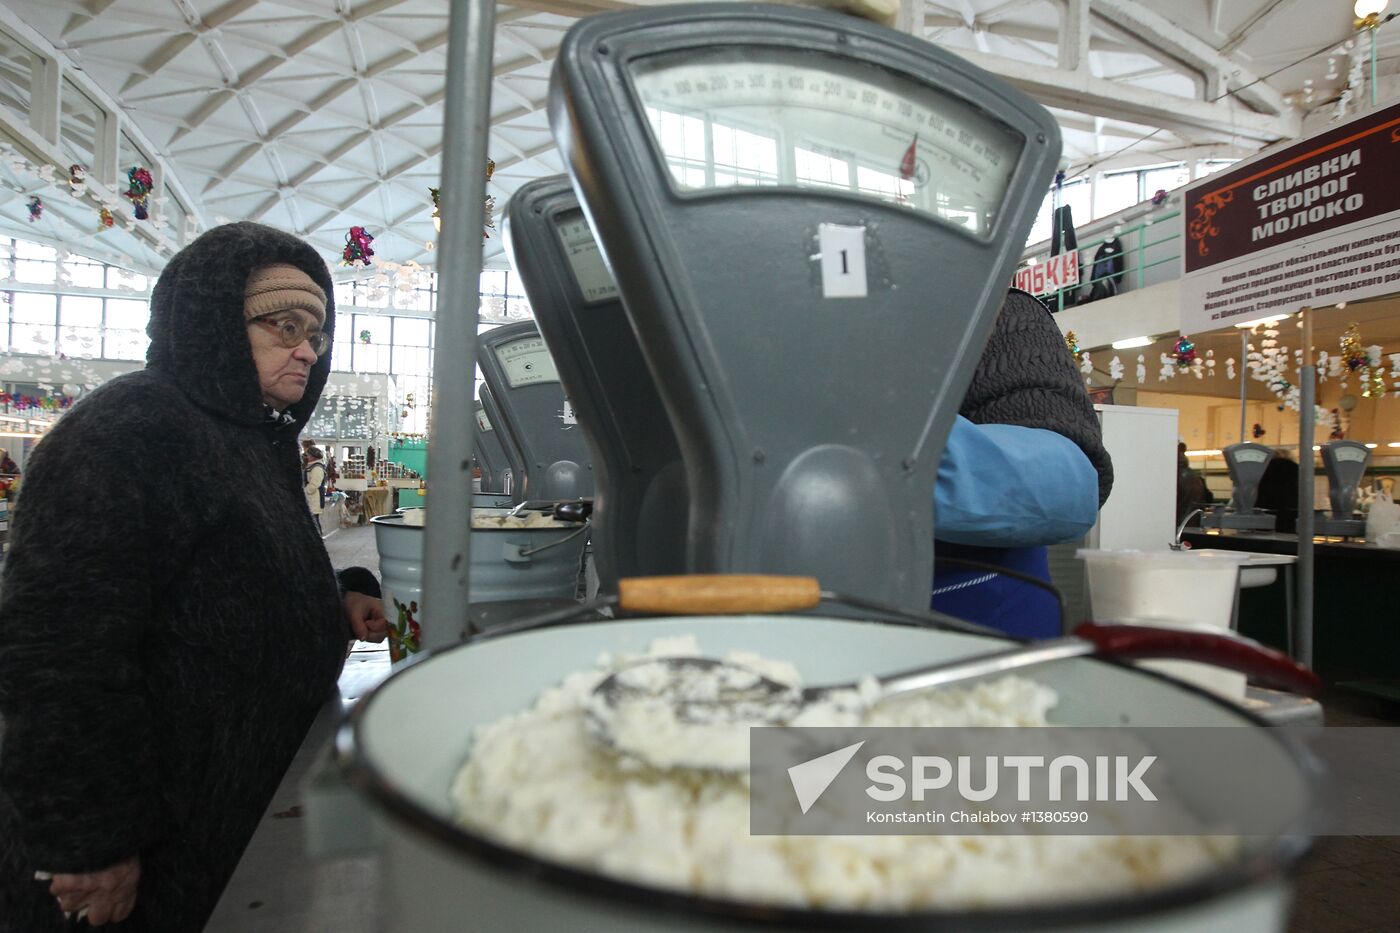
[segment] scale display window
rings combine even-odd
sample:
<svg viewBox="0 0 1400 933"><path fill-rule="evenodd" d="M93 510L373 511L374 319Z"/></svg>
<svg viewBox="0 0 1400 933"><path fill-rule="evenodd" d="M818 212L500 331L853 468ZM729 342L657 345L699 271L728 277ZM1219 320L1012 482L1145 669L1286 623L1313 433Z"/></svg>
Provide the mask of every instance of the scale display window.
<svg viewBox="0 0 1400 933"><path fill-rule="evenodd" d="M596 241L581 211L564 211L555 218L555 228L562 244L571 271L582 295L587 302L594 303L616 299L619 293L615 280L606 265Z"/></svg>
<svg viewBox="0 0 1400 933"><path fill-rule="evenodd" d="M495 352L510 387L517 388L530 384L559 381L555 365L542 338L538 337L529 337L496 346Z"/></svg>
<svg viewBox="0 0 1400 933"><path fill-rule="evenodd" d="M673 186L680 191L756 186L835 189L903 205L988 240L1026 141L1024 135L960 99L875 65L806 50L754 45L661 53L636 59L628 66L635 91L646 112L654 143L669 167Z"/></svg>

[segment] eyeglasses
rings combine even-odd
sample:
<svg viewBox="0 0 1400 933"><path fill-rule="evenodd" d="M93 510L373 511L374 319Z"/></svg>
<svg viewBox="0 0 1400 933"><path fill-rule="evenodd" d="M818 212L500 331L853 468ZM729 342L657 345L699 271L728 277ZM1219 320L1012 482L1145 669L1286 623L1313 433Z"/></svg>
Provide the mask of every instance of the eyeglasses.
<svg viewBox="0 0 1400 933"><path fill-rule="evenodd" d="M268 315L251 319L248 323L260 325L276 334L283 346L290 349L297 347L307 341L318 358L323 357L331 347L331 337L321 330L311 330L298 318L294 316Z"/></svg>

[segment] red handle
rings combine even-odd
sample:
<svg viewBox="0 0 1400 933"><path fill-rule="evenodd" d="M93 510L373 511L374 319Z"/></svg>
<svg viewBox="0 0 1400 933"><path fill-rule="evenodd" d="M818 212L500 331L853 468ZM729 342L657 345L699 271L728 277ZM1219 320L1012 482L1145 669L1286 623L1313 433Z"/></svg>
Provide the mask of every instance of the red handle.
<svg viewBox="0 0 1400 933"><path fill-rule="evenodd" d="M1072 634L1095 643L1098 655L1127 660L1153 658L1192 661L1237 671L1265 684L1313 698L1321 693L1323 685L1318 675L1281 652L1238 637L1221 634L1130 625L1102 625L1087 621L1076 628Z"/></svg>

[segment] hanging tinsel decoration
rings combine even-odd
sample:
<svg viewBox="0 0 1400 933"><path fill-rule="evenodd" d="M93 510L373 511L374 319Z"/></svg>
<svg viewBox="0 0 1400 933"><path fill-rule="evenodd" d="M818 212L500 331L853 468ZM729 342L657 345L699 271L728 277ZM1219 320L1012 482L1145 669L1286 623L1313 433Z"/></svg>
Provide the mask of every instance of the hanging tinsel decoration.
<svg viewBox="0 0 1400 933"><path fill-rule="evenodd" d="M1072 355L1077 357L1080 352L1077 335L1073 330L1066 332L1065 339L1066 345Z"/></svg>
<svg viewBox="0 0 1400 933"><path fill-rule="evenodd" d="M1168 192L1164 189L1158 189L1153 195L1150 202L1155 206L1159 206L1167 200L1168 196Z"/></svg>
<svg viewBox="0 0 1400 933"><path fill-rule="evenodd" d="M107 207L102 207L99 211L99 218L100 224L97 232L103 232L104 230L113 226L115 219L111 211Z"/></svg>
<svg viewBox="0 0 1400 933"><path fill-rule="evenodd" d="M123 194L132 202L135 219L144 220L149 216L147 206L149 196L153 188L153 179L151 173L142 166L133 166L126 172L129 181L128 190Z"/></svg>
<svg viewBox="0 0 1400 933"><path fill-rule="evenodd" d="M1352 322L1344 332L1341 337L1342 360L1348 372L1354 373L1367 366L1367 354L1360 344L1358 323Z"/></svg>
<svg viewBox="0 0 1400 933"><path fill-rule="evenodd" d="M86 171L80 164L73 164L69 166L69 178L68 182L72 193L76 196L82 195L86 190Z"/></svg>
<svg viewBox="0 0 1400 933"><path fill-rule="evenodd" d="M436 229L440 230L441 220L440 188L430 186L428 190L430 194L433 206L433 211L431 217Z"/></svg>
<svg viewBox="0 0 1400 933"><path fill-rule="evenodd" d="M484 222L483 239L489 239L488 229L494 229L495 198L488 194L484 199ZM485 172L486 180L489 184L496 167L494 161L488 158Z"/></svg>
<svg viewBox="0 0 1400 933"><path fill-rule="evenodd" d="M374 238L363 226L352 226L346 236L346 244L343 252L341 266L354 266L357 262L369 267L372 264L370 260L374 253L371 244Z"/></svg>
<svg viewBox="0 0 1400 933"><path fill-rule="evenodd" d="M368 329L364 329L359 332L359 339L362 344L370 344L372 339L372 332Z"/></svg>
<svg viewBox="0 0 1400 933"><path fill-rule="evenodd" d="M1197 355L1195 349L1195 345L1188 336L1183 334L1177 339L1174 350L1177 367L1188 367L1197 361Z"/></svg>
<svg viewBox="0 0 1400 933"><path fill-rule="evenodd" d="M28 219L31 223L40 219L43 213L44 205L41 199L37 196L32 196L27 205L28 211Z"/></svg>
<svg viewBox="0 0 1400 933"><path fill-rule="evenodd" d="M1252 437L1256 440L1264 436L1266 432L1261 423L1254 423L1252 426Z"/></svg>

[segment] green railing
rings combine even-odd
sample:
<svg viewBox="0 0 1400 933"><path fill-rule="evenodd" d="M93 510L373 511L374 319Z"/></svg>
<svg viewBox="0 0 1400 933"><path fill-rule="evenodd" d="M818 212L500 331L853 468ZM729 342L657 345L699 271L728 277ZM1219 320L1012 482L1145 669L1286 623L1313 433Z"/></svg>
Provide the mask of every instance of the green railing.
<svg viewBox="0 0 1400 933"><path fill-rule="evenodd" d="M1165 235L1157 236L1163 225L1182 216L1178 208L1133 225L1122 225L1116 235L1111 232L1114 224L1108 217L1085 225L1094 228L1105 224L1108 230L1101 236L1081 242L1079 247L1081 268L1090 277L1081 279L1079 285L1064 288L1041 297L1056 311L1086 303L1094 284L1120 274L1115 272L1092 278L1095 252L1102 244L1115 236L1124 244L1124 265L1119 293L1142 288L1180 275L1181 245L1169 246L1182 239L1178 224L1170 223ZM1164 275L1149 283L1149 270L1175 263L1174 275ZM1077 303L1073 302L1071 293L1079 293L1081 297Z"/></svg>

